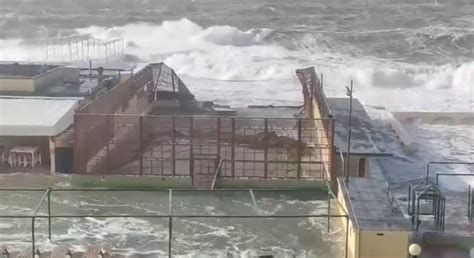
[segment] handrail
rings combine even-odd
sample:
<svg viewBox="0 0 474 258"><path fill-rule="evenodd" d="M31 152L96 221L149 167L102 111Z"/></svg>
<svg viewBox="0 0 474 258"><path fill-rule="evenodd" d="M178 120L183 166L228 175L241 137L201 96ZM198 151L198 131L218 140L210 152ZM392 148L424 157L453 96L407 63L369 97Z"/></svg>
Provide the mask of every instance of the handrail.
<svg viewBox="0 0 474 258"><path fill-rule="evenodd" d="M430 174L431 166L432 165L463 165L474 166L474 162L470 162L454 161L429 161L426 165L426 178L428 178Z"/></svg>
<svg viewBox="0 0 474 258"><path fill-rule="evenodd" d="M0 219L13 218L31 219L31 233L32 257L36 257L41 254L40 250L36 248L36 240L35 236L36 226L35 219L48 219L48 235L51 241L52 219L83 218L160 218L169 220L168 231L168 256L172 258L173 218L201 218L220 219L224 218L229 219L261 219L316 218L345 218L348 226L349 220L348 214L335 215L329 214L297 214L267 215L263 214L251 215L210 215L188 214L174 214L172 211L172 191L191 191L191 189L159 189L145 188L141 189L135 188L45 188L41 200L32 213L28 215L0 215ZM169 191L169 197L170 209L169 214L115 214L102 215L84 214L80 215L76 214L51 214L51 203L50 194L54 192L67 191L141 191ZM0 188L0 191L39 191L39 188L4 188ZM309 189L261 189L264 191L301 191ZM48 214L37 214L44 203L48 204ZM217 189L217 191L243 191L245 190L225 189ZM346 232L346 258L347 256L347 237L348 232ZM219 167L222 163L220 158ZM6 249L2 251L8 253ZM196 192L201 190L192 190Z"/></svg>

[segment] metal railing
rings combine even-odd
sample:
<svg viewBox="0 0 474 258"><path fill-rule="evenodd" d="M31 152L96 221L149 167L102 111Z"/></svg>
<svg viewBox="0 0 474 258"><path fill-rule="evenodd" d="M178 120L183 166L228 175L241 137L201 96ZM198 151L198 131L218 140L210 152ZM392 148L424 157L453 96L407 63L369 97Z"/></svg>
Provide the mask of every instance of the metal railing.
<svg viewBox="0 0 474 258"><path fill-rule="evenodd" d="M428 180L432 171L432 167L435 165L439 166L442 165L459 165L474 166L474 162L451 161L429 161L426 166L426 180ZM452 173L446 172L448 173L435 173L435 186L439 186L441 177L474 177L474 173ZM467 211L467 217L469 222L473 221L473 198L474 193L471 185L468 186Z"/></svg>
<svg viewBox="0 0 474 258"><path fill-rule="evenodd" d="M470 162L452 161L431 161L426 164L426 178L429 178L431 170L431 168L435 165L463 165L474 166L474 162ZM452 174L454 175L456 173L444 173L445 175Z"/></svg>
<svg viewBox="0 0 474 258"><path fill-rule="evenodd" d="M229 192L248 191L254 205L256 205L254 194L252 189L241 190L231 189L207 190L183 189L166 189L144 188L48 188L44 189L40 188L3 188L0 192L10 191L23 192L35 191L36 192L44 192L38 204L30 215L4 215L0 214L0 219L31 219L31 238L32 258L36 257L40 252L37 248L36 229L36 220L41 219L48 219L48 239L52 241L52 224L54 219L91 218L155 218L168 219L168 257L172 257L173 219L180 218L238 219L256 219L315 218L328 218L328 231L331 218L340 218L346 220L346 229L348 232L349 218L347 214L340 215L324 214L266 215L259 214L257 215L217 215L175 214L173 210L173 192L186 192L198 191L202 192L215 191L224 191ZM105 192L103 191L114 192L122 192L126 191L143 192L168 192L169 198L169 210L168 214L121 214L99 215L82 215L60 214L53 214L51 207L51 194L55 192ZM308 189L259 189L256 191L281 191L285 192L300 191L308 191ZM39 214L39 211L46 202L47 208L47 214ZM345 257L347 258L348 238L348 233L346 233L345 246ZM328 205L330 205L330 196L328 199Z"/></svg>

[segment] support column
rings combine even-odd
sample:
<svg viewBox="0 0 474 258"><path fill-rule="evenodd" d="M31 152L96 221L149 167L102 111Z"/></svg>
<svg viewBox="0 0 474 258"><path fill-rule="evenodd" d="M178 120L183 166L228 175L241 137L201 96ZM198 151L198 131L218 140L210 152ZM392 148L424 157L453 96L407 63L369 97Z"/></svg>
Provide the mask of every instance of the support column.
<svg viewBox="0 0 474 258"><path fill-rule="evenodd" d="M49 137L49 144L50 162L50 174L54 175L56 171L55 162L55 147L54 137Z"/></svg>

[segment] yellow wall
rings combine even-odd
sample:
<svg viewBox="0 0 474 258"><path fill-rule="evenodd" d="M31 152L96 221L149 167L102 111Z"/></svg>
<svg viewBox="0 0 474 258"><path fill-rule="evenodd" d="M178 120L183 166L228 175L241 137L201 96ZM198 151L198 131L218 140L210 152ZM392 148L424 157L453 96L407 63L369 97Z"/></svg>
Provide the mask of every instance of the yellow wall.
<svg viewBox="0 0 474 258"><path fill-rule="evenodd" d="M354 224L354 220L350 212L349 208L350 208L347 204L345 199L342 193L342 191L338 191L337 200L339 204L335 210L337 215L344 215L349 214L349 221L347 222L345 218L340 218L338 225L345 233L349 229L348 236L348 249L347 254L348 252L347 258L355 258L359 257L358 249L359 245L359 234L358 230ZM341 189L340 187L339 185L339 189ZM344 237L346 236L344 233ZM348 225L348 229L347 228Z"/></svg>
<svg viewBox="0 0 474 258"><path fill-rule="evenodd" d="M31 79L0 79L0 91L19 91L34 92L34 81Z"/></svg>
<svg viewBox="0 0 474 258"><path fill-rule="evenodd" d="M407 258L408 243L411 233L408 231L382 231L367 230L358 228L357 223L351 211L351 208L346 201L341 187L339 184L339 191L337 195L337 200L340 205L336 209L336 214L340 215L349 214L350 219L348 224L349 228L348 241L348 258ZM343 229L345 233L347 229L347 224L345 218L341 218L338 223L338 226Z"/></svg>
<svg viewBox="0 0 474 258"><path fill-rule="evenodd" d="M405 258L408 256L407 249L408 251L409 232L403 231L383 231L361 230L360 233L360 258Z"/></svg>

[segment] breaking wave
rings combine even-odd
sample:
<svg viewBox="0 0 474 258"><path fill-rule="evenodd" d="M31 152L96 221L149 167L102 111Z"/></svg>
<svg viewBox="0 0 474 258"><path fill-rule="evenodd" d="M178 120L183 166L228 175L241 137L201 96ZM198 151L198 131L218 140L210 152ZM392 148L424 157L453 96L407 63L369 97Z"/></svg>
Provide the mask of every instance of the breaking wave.
<svg viewBox="0 0 474 258"><path fill-rule="evenodd" d="M133 39L133 43L137 46L133 51L144 60L153 61L164 61L182 74L193 77L221 80L279 80L293 78L295 68L313 64L321 71L330 75L334 84L340 85L347 84L349 79L354 79L356 83L362 87L397 88L422 87L427 89L448 88L455 88L459 90L471 90L473 86L472 79L474 68L472 63L438 65L416 65L390 60L382 60L364 55L361 50L352 45L308 34L300 38L291 37L292 42L290 46L273 34L272 29L258 28L243 31L231 26L213 26L206 28L184 18L176 21L166 21L159 25L145 23L131 24L125 26L108 28L100 27L91 27L77 30L82 34L90 34L104 38L108 38L120 35L128 39ZM377 31L369 34L381 33ZM398 34L401 30L395 30Z"/></svg>
<svg viewBox="0 0 474 258"><path fill-rule="evenodd" d="M92 26L75 30L76 34L93 36L103 40L122 36L126 41L128 54L144 62L158 62L163 61L175 69L179 74L187 76L190 88L195 80L202 79L215 90L222 86L229 94L222 94L221 99L239 92L238 88L244 84L236 85L237 81L254 81L245 96L261 99L260 93L271 94L271 98L284 100L289 96L294 96L299 99L299 91L294 74L295 69L307 66L315 66L319 73L325 73L325 81L328 91L333 90L342 93L345 86L353 79L359 93L358 97L364 100L368 95L374 95L374 88L386 94L389 89L391 96L402 91L413 90L424 91L425 94L434 91L445 90L441 95L447 95L474 92L474 61L461 63L448 61L444 64L424 63L412 63L402 60L379 58L369 53L358 45L364 40L371 44L377 41L377 35L384 34L384 40L395 41L386 33L397 35L406 34L404 42L412 40L410 47L417 50L440 45L446 45L447 40L461 46L459 42L470 41L470 35L463 35L461 31L450 32L447 28L434 29L426 28L411 30L396 29L355 32L342 35L342 37L353 37L349 40L336 35L310 33L310 28L302 27L293 31L275 31L265 28L253 28L245 30L226 25L203 27L185 18L177 20L165 21L161 24L141 23L132 23L124 26L104 27ZM26 46L18 39L0 40L0 60L44 60L44 49L39 46ZM461 104L469 104L469 97L462 99ZM403 49L403 46L388 45L397 49ZM231 87L226 87L226 81L232 81ZM274 83L263 83L263 81L274 81ZM380 48L376 45L367 47ZM422 43L423 47L415 47ZM259 89L267 86L272 88Z"/></svg>

